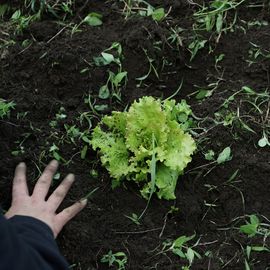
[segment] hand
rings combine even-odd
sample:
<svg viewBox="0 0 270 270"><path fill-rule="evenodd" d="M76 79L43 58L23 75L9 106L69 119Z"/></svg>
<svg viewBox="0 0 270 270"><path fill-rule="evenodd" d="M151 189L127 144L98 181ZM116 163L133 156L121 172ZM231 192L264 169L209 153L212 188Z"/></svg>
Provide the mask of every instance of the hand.
<svg viewBox="0 0 270 270"><path fill-rule="evenodd" d="M56 214L56 211L63 200L75 179L73 174L69 174L56 189L49 198L45 200L52 181L53 177L57 170L58 166L58 162L53 159L45 169L43 173L35 185L34 190L31 196L29 194L26 178L26 167L25 163L20 163L16 168L13 182L12 199L12 203L10 208L4 216L8 219L16 215L29 216L40 220L47 224L52 229L55 239L65 224L80 212L87 204L87 199L85 199L75 203L71 206Z"/></svg>

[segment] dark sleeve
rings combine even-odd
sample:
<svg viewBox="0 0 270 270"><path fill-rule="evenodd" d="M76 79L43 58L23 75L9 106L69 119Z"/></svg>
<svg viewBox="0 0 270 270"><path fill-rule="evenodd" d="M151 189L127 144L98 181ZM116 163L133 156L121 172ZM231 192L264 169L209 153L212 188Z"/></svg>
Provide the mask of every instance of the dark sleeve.
<svg viewBox="0 0 270 270"><path fill-rule="evenodd" d="M52 230L43 222L31 217L21 216L17 216L7 219L0 214L0 270L68 270L68 265L67 263L60 253L54 239Z"/></svg>

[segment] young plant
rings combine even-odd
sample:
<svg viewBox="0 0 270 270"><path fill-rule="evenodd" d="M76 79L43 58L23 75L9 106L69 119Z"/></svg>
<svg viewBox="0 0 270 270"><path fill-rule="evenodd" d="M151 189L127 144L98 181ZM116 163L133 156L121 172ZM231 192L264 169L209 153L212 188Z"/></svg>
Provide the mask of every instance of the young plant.
<svg viewBox="0 0 270 270"><path fill-rule="evenodd" d="M140 77L136 78L136 79L139 83L135 86L140 87L141 87L142 83L149 77L151 73L155 73L154 74L157 80L159 80L159 75L155 66L154 63L155 60L149 57L148 53L146 49L143 49L144 52L149 64L149 68L147 73L144 75Z"/></svg>
<svg viewBox="0 0 270 270"><path fill-rule="evenodd" d="M204 30L208 32L216 31L217 36L216 41L218 42L222 32L226 32L231 29L236 24L237 15L236 8L246 0L234 1L236 0L228 0L222 1L218 0L209 1L209 6L202 6L199 11L197 11L194 15L196 21L193 27L195 31L199 31ZM230 23L228 22L227 15L230 10L235 11L234 20Z"/></svg>
<svg viewBox="0 0 270 270"><path fill-rule="evenodd" d="M134 181L141 187L141 193L144 198L150 198L153 192L160 198L169 199L175 199L175 189L178 178L183 172L188 163L191 161L191 156L196 148L195 141L187 131L187 122L192 110L183 99L180 104L173 100L167 100L163 101L147 96L132 104L128 111L122 112L113 112L111 116L105 116L98 125L92 132L91 144L94 150L98 149L99 151L102 164L106 167L113 179L112 186L116 187L125 179Z"/></svg>
<svg viewBox="0 0 270 270"><path fill-rule="evenodd" d="M120 270L125 270L126 268L127 260L127 256L124 252L120 252L112 253L111 249L109 252L102 257L101 262L104 263L108 263L109 267L113 266L118 267L115 269Z"/></svg>
<svg viewBox="0 0 270 270"><path fill-rule="evenodd" d="M190 51L191 55L190 61L192 61L195 57L197 55L198 51L204 48L206 43L207 43L207 40L204 39L198 36L188 45L188 50Z"/></svg>
<svg viewBox="0 0 270 270"><path fill-rule="evenodd" d="M163 247L162 251L157 254L163 254L169 252L171 252L176 255L183 259L184 259L188 260L189 264L185 266L181 269L190 269L191 266L195 259L196 258L200 259L202 257L201 256L198 252L194 250L194 247L196 247L199 241L197 241L194 245L190 246L186 244L195 237L195 234L191 236L186 236L184 235L179 237L175 240L174 241L170 241L170 240L163 243Z"/></svg>
<svg viewBox="0 0 270 270"><path fill-rule="evenodd" d="M56 1L38 0L24 0L24 5L26 9L30 9L32 12L41 14L42 16L45 12L46 13L50 14L59 19L60 19L59 13L64 13L62 20L65 20L68 15L73 15L73 11L72 8L74 4L73 0Z"/></svg>
<svg viewBox="0 0 270 270"><path fill-rule="evenodd" d="M120 43L116 42L114 42L110 47L102 52L100 56L92 58L96 66L107 66L113 63L115 63L118 67L117 73L110 70L108 70L109 75L106 84L100 87L99 92L99 98L103 99L107 99L111 97L115 97L117 100L121 101L121 87L127 83L127 72L122 70L122 59L123 61L122 47Z"/></svg>
<svg viewBox="0 0 270 270"><path fill-rule="evenodd" d="M251 46L253 46L249 49L248 53L249 55L248 60L245 60L249 63L249 67L250 66L259 62L266 61L264 60L270 59L270 52L267 50L262 48L258 45L254 43L250 42Z"/></svg>
<svg viewBox="0 0 270 270"><path fill-rule="evenodd" d="M165 12L164 8L156 8L151 5L146 1L142 0L121 0L119 1L124 3L123 14L125 14L126 19L132 15L136 14L143 17L150 17L154 20L156 21L160 21L164 19L167 15Z"/></svg>
<svg viewBox="0 0 270 270"><path fill-rule="evenodd" d="M0 119L3 119L5 117L9 117L11 109L14 109L16 104L15 103L11 101L12 102L7 102L3 99L0 99Z"/></svg>
<svg viewBox="0 0 270 270"><path fill-rule="evenodd" d="M249 223L247 220L245 225L240 226L239 231L240 229L240 232L246 235L250 238L252 238L256 236L260 236L264 238L263 239L262 243L256 243L255 245L254 241L253 241L246 246L244 248L241 244L241 246L245 255L245 261L244 259L245 266L245 270L249 270L251 269L251 265L253 261L252 258L252 254L255 252L266 252L270 253L270 248L268 244L267 245L267 240L270 235L270 225L267 223L262 223L259 219L255 214L251 214L253 215L249 215Z"/></svg>
<svg viewBox="0 0 270 270"><path fill-rule="evenodd" d="M21 11L22 10L16 10L13 14L11 18L11 21L15 26L16 27L15 32L17 34L21 34L24 30L28 28L31 23L40 19L40 14L39 12L33 15L23 15Z"/></svg>

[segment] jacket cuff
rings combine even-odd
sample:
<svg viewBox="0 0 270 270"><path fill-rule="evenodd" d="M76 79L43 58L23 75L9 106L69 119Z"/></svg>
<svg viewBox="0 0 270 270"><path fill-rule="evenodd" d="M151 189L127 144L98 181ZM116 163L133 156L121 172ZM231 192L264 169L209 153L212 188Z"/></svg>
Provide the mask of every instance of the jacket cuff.
<svg viewBox="0 0 270 270"><path fill-rule="evenodd" d="M54 241L54 235L52 229L44 222L36 218L28 216L15 215L7 220L9 222L20 227L20 226L24 227L26 226L39 233L40 233L49 238L52 238Z"/></svg>

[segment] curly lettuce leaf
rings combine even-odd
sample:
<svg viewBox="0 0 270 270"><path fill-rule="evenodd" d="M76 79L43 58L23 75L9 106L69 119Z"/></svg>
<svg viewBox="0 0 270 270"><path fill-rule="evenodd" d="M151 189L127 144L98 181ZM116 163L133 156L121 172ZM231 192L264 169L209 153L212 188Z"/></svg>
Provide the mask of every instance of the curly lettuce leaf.
<svg viewBox="0 0 270 270"><path fill-rule="evenodd" d="M166 146L165 144L166 153L166 157L164 163L164 164L172 169L181 173L187 165L192 159L191 158L191 154L195 151L196 147L195 141L193 139L189 134L184 132L183 130L179 128L179 127L177 123L178 122L172 121L168 123L168 125L170 127L170 131L168 135L168 140Z"/></svg>
<svg viewBox="0 0 270 270"><path fill-rule="evenodd" d="M101 129L98 125L93 131L91 143L94 150L99 149L101 156L101 161L103 165L109 172L111 176L119 181L122 177L127 175L133 170L133 166L130 165L128 161L129 159L129 153L127 149L123 138L119 137L116 137L113 133L109 132L105 132L101 130Z"/></svg>
<svg viewBox="0 0 270 270"><path fill-rule="evenodd" d="M155 183L155 187L154 191L157 195L159 199L163 199L170 200L176 199L174 191L175 191L176 186L179 175L178 171L173 170L166 166L162 164L158 164L157 169ZM151 193L151 184L149 181L143 188L141 191L141 195L146 199L148 199Z"/></svg>
<svg viewBox="0 0 270 270"><path fill-rule="evenodd" d="M164 110L166 113L169 120L174 120L178 122L183 122L187 121L188 117L192 112L190 107L186 102L185 100L181 100L181 102L176 104L176 101L174 100L166 100L163 102L163 106Z"/></svg>
<svg viewBox="0 0 270 270"><path fill-rule="evenodd" d="M156 178L156 185L158 189L157 195L159 199L163 198L169 200L177 199L176 198L174 193L176 186L179 175L179 171L173 170L166 166L162 164L160 164L157 169Z"/></svg>
<svg viewBox="0 0 270 270"><path fill-rule="evenodd" d="M162 161L165 155L164 150L164 144L166 144L167 138L168 128L166 124L166 114L162 110L160 101L156 100L152 97L143 97L138 102L134 102L130 108L127 115L126 141L127 147L130 151L134 152L138 160L142 159L146 157L151 157L153 152L152 145L152 139L154 134L156 142L156 147L155 151L157 155L157 159Z"/></svg>

